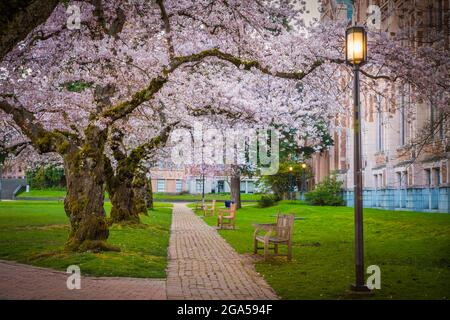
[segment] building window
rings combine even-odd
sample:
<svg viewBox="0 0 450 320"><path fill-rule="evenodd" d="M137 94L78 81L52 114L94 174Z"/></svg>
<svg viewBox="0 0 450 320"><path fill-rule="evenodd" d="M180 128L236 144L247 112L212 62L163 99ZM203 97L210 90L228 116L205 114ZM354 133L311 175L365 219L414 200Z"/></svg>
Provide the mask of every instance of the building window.
<svg viewBox="0 0 450 320"><path fill-rule="evenodd" d="M254 193L255 191L255 183L252 181L248 181L247 184L247 193Z"/></svg>
<svg viewBox="0 0 450 320"><path fill-rule="evenodd" d="M438 133L439 140L444 138L444 123L442 114L436 108L435 104L432 101L430 104L430 126L431 134L433 138L437 135L435 134Z"/></svg>
<svg viewBox="0 0 450 320"><path fill-rule="evenodd" d="M430 128L432 137L434 137L435 130L434 126L435 128L436 115L436 111L433 102L431 102L430 105Z"/></svg>
<svg viewBox="0 0 450 320"><path fill-rule="evenodd" d="M165 192L165 180L162 179L158 179L157 182L157 192Z"/></svg>
<svg viewBox="0 0 450 320"><path fill-rule="evenodd" d="M377 189L381 189L383 186L383 175L381 174L376 174L374 175L375 181L375 188Z"/></svg>
<svg viewBox="0 0 450 320"><path fill-rule="evenodd" d="M381 95L379 95L378 100L377 120L377 151L379 152L383 151L384 147L383 142L383 136L384 132L383 127L382 106L382 99Z"/></svg>
<svg viewBox="0 0 450 320"><path fill-rule="evenodd" d="M225 192L225 184L224 180L219 180L217 186L217 191L218 193L222 193Z"/></svg>
<svg viewBox="0 0 450 320"><path fill-rule="evenodd" d="M402 187L405 187L405 189L408 185L408 171L406 170L402 172Z"/></svg>
<svg viewBox="0 0 450 320"><path fill-rule="evenodd" d="M431 171L430 169L426 169L424 170L425 174L425 180L426 186L431 186Z"/></svg>
<svg viewBox="0 0 450 320"><path fill-rule="evenodd" d="M406 140L407 120L405 102L405 98L404 94L402 94L401 101L401 105L400 124L400 144L401 146L405 145L406 141Z"/></svg>
<svg viewBox="0 0 450 320"><path fill-rule="evenodd" d="M240 184L240 192L242 193L246 193L246 181L242 181Z"/></svg>
<svg viewBox="0 0 450 320"><path fill-rule="evenodd" d="M182 180L176 180L176 192L182 192Z"/></svg>
<svg viewBox="0 0 450 320"><path fill-rule="evenodd" d="M406 169L405 171L401 171L397 172L397 179L398 187L401 189L406 188L408 183L407 182L408 175Z"/></svg>
<svg viewBox="0 0 450 320"><path fill-rule="evenodd" d="M203 179L196 179L196 192L198 193L202 193L203 191Z"/></svg>
<svg viewBox="0 0 450 320"><path fill-rule="evenodd" d="M441 181L440 172L440 168L435 168L431 171L433 171L433 186L438 187L440 185Z"/></svg>

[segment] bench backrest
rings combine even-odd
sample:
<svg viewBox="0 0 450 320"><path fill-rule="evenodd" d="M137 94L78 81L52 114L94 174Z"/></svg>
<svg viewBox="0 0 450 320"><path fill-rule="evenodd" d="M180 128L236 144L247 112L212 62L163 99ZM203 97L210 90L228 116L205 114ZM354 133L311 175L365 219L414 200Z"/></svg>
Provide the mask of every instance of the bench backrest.
<svg viewBox="0 0 450 320"><path fill-rule="evenodd" d="M277 218L277 236L281 238L290 240L292 237L294 221L294 214L284 214L278 213Z"/></svg>

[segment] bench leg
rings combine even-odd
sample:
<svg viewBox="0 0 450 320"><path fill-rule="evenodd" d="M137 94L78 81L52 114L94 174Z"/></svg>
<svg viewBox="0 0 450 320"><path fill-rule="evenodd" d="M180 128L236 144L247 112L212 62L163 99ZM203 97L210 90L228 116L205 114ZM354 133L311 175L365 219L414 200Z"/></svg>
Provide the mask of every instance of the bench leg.
<svg viewBox="0 0 450 320"><path fill-rule="evenodd" d="M288 255L287 257L288 261L291 261L292 257L292 244L290 241L288 244Z"/></svg>
<svg viewBox="0 0 450 320"><path fill-rule="evenodd" d="M278 254L278 244L274 244L274 253L277 254Z"/></svg>
<svg viewBox="0 0 450 320"><path fill-rule="evenodd" d="M264 260L266 261L269 255L269 244L270 243L266 242L264 244Z"/></svg>
<svg viewBox="0 0 450 320"><path fill-rule="evenodd" d="M257 254L258 250L258 242L255 236L254 241L254 254Z"/></svg>

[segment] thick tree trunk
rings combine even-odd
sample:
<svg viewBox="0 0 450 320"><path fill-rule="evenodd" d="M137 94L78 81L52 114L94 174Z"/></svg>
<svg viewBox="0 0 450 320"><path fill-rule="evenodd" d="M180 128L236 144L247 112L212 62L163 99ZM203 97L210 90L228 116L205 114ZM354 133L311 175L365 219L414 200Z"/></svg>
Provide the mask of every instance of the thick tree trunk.
<svg viewBox="0 0 450 320"><path fill-rule="evenodd" d="M120 250L105 243L109 233L104 206L104 163L103 148L105 136L97 127L92 127L86 130L87 135L85 143L81 149L75 145L67 146L67 150L64 154L65 172L67 184L67 194L64 203L65 211L70 220L71 228L68 240L66 244L67 249L77 251L81 251Z"/></svg>
<svg viewBox="0 0 450 320"><path fill-rule="evenodd" d="M134 189L136 165L121 148L123 136L123 133L119 131L112 131L111 135L110 144L114 157L117 162L117 168L115 173L108 158L105 159L106 181L107 188L112 206L110 217L110 223L121 223L125 222L130 223L139 223L139 212L136 211L135 204L135 194Z"/></svg>
<svg viewBox="0 0 450 320"><path fill-rule="evenodd" d="M147 202L146 181L145 172L141 169L137 169L133 181L133 209L134 213L138 215L141 214L148 215L147 210Z"/></svg>
<svg viewBox="0 0 450 320"><path fill-rule="evenodd" d="M133 174L127 170L126 161L119 161L116 175L113 174L111 167L108 171L107 176L107 188L112 206L110 216L110 221L113 223L120 223L124 222L139 223L139 214L136 212L134 204Z"/></svg>
<svg viewBox="0 0 450 320"><path fill-rule="evenodd" d="M148 197L146 171L141 162L146 155L163 143L167 141L170 131L174 124L164 128L159 135L153 138L148 142L134 149L129 155L124 151L122 146L123 132L114 129L111 133L110 145L113 155L117 162L117 171L115 175L108 160L106 163L108 189L113 207L111 213L111 222L125 222L123 221L139 222L139 215L143 214L147 215L147 207L153 207L152 195L150 190L150 197Z"/></svg>
<svg viewBox="0 0 450 320"><path fill-rule="evenodd" d="M235 174L231 176L230 187L231 194L231 198L236 204L236 208L239 209L241 208L240 188L240 174Z"/></svg>
<svg viewBox="0 0 450 320"><path fill-rule="evenodd" d="M148 199L145 177L141 174L139 170L133 174L126 170L125 162L119 162L119 166L116 175L108 174L107 189L110 195L110 199L112 206L110 217L111 223L121 223L125 222L138 223L140 222L139 215L141 214L148 215L147 211ZM128 170L132 170L129 166Z"/></svg>
<svg viewBox="0 0 450 320"><path fill-rule="evenodd" d="M108 188L114 190L110 196L112 207L110 216L111 222L116 223L122 222L126 222L139 223L139 216L134 207L134 192L132 182L128 179L124 180L119 181L114 188Z"/></svg>

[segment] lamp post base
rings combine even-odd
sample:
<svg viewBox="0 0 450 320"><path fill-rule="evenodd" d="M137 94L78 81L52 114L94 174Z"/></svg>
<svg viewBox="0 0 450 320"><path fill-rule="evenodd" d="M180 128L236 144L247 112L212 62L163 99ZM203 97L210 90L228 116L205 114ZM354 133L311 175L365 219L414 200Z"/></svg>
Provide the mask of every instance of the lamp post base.
<svg viewBox="0 0 450 320"><path fill-rule="evenodd" d="M364 295L370 295L374 292L365 285L357 285L353 284L349 286L352 293Z"/></svg>

